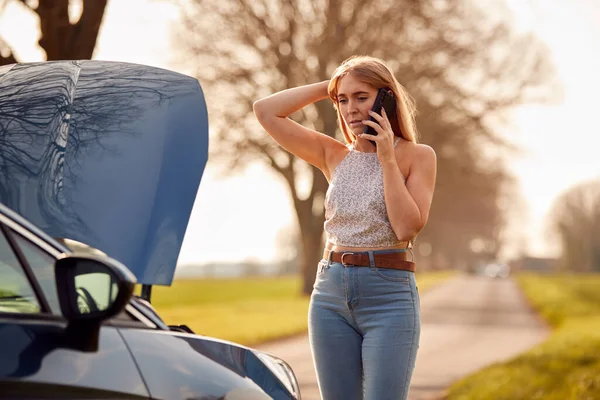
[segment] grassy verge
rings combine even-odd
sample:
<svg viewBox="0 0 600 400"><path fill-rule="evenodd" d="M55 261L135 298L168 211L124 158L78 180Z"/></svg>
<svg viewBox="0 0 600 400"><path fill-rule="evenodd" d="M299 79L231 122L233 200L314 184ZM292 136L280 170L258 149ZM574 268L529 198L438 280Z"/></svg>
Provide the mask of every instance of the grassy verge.
<svg viewBox="0 0 600 400"><path fill-rule="evenodd" d="M447 399L452 400L480 399L493 400L508 399L513 400L528 399L558 400L577 399L600 399L600 275L563 275L543 276L526 274L518 276L518 281L533 306L539 313L553 328L553 332L547 341L531 350L505 363L497 364L482 370L454 384L448 392Z"/></svg>
<svg viewBox="0 0 600 400"><path fill-rule="evenodd" d="M167 324L186 324L198 334L212 336L248 345L254 345L258 343L306 332L309 298L300 294L301 282L298 276L288 277L228 279L204 279L176 280L171 287L154 287L152 295L152 303ZM417 278L420 293L453 275L448 272L418 273Z"/></svg>

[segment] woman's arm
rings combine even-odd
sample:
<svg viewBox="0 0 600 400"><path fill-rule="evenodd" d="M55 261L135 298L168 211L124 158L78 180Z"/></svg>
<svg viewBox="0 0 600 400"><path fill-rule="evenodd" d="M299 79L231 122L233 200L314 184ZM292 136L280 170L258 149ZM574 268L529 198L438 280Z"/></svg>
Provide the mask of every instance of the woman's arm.
<svg viewBox="0 0 600 400"><path fill-rule="evenodd" d="M396 152L394 145L395 137L384 109L381 115L370 112L377 122L369 121L363 121L364 124L372 127L377 131L377 135L362 134L359 136L377 142L377 154L383 170L384 197L387 213L393 230L399 240L411 240L417 235L427 222L433 195L436 177L437 161L435 152L431 147L418 144L413 146L411 157L413 161L411 165L409 177L406 181L398 164ZM399 157L407 156L404 154Z"/></svg>
<svg viewBox="0 0 600 400"><path fill-rule="evenodd" d="M320 82L281 91L255 102L253 106L254 112L259 122L271 137L286 150L320 169L327 175L326 153L328 148L340 143L333 138L303 126L287 117L307 105L328 97L327 89L329 81Z"/></svg>
<svg viewBox="0 0 600 400"><path fill-rule="evenodd" d="M410 174L406 183L395 158L382 163L385 201L388 216L393 230L399 240L409 240L414 238L426 224L428 218L433 196L436 177L436 166L437 162L435 152L431 147L424 145L416 145Z"/></svg>

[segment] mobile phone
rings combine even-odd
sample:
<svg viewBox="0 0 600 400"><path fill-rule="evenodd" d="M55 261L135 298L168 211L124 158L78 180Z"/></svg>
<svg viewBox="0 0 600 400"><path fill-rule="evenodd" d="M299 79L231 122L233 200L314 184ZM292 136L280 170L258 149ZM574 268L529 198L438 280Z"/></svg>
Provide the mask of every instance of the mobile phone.
<svg viewBox="0 0 600 400"><path fill-rule="evenodd" d="M385 109L387 116L390 121L396 116L396 101L392 92L389 89L381 88L378 91L375 101L371 110L377 114L381 115L381 108ZM373 135L377 135L377 132L371 126L366 126L363 133ZM371 115L369 120L378 123Z"/></svg>

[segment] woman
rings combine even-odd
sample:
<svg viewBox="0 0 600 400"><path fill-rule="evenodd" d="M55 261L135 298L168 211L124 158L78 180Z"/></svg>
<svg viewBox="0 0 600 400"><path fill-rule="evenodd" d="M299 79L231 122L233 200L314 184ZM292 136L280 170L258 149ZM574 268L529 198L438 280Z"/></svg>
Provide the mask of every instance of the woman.
<svg viewBox="0 0 600 400"><path fill-rule="evenodd" d="M325 201L327 243L322 260L319 264L309 310L309 335L321 396L326 400L377 399L405 399L414 367L420 332L419 298L415 280L411 246L414 239L427 222L436 179L436 156L432 148L417 143L413 103L386 64L378 58L362 56L348 58L334 72L331 80L285 90L260 100L254 104L254 111L262 126L285 149L320 169L326 176L329 186ZM333 101L346 144L294 122L287 117L303 107L327 97ZM379 88L387 90L397 101L391 120L383 109L379 115L371 110ZM377 135L362 133L367 127L372 127Z"/></svg>

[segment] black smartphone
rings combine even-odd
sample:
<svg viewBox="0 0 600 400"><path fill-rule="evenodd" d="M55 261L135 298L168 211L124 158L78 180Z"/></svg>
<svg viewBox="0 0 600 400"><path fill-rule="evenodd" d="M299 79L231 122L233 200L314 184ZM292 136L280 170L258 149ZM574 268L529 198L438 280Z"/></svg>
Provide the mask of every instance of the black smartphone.
<svg viewBox="0 0 600 400"><path fill-rule="evenodd" d="M376 113L380 115L382 108L385 109L387 116L390 121L396 116L396 101L391 90L383 88L379 88L375 101L371 110ZM377 132L371 126L366 126L363 133L373 135L377 135ZM371 115L369 120L378 123Z"/></svg>

